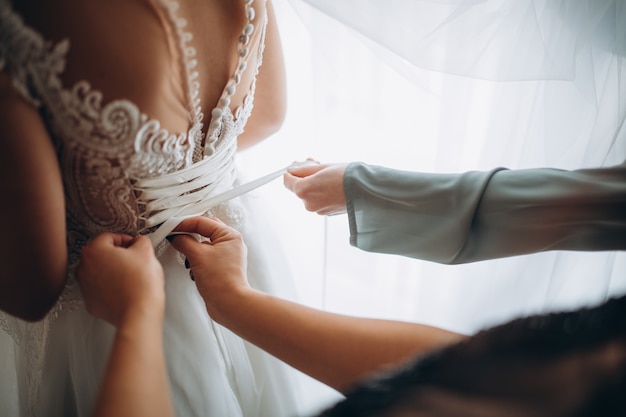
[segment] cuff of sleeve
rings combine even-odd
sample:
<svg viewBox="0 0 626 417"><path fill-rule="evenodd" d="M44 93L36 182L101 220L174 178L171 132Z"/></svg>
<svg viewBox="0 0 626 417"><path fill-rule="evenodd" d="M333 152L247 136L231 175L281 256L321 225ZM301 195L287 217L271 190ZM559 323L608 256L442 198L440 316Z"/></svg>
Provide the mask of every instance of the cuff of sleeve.
<svg viewBox="0 0 626 417"><path fill-rule="evenodd" d="M346 202L346 209L348 217L350 238L350 246L358 247L357 241L358 229L355 215L355 211L353 193L355 180L354 173L356 169L364 164L360 162L353 162L348 164L344 172L343 179L344 194Z"/></svg>

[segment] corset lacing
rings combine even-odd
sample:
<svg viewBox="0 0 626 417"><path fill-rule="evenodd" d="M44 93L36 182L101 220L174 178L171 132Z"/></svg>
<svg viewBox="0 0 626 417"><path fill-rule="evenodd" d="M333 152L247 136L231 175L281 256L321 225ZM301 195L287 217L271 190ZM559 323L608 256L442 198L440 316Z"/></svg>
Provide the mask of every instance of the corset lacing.
<svg viewBox="0 0 626 417"><path fill-rule="evenodd" d="M225 117L231 113L229 107L231 99L241 81L242 74L246 70L251 38L255 30L254 20L257 14L252 6L254 0L244 0L246 21L238 41L238 61L233 74L223 90L221 98L210 114L211 117L206 139L201 132L203 116L200 104L196 54L195 48L189 44L194 37L185 30L188 21L177 16L179 5L177 1L160 0L160 4L164 6L178 37L180 50L186 75L189 106L193 126L188 136L194 137L195 146L193 160L196 162L186 168L154 177L137 180L133 185L137 200L144 209L139 215L144 224L144 230L159 226L149 235L155 249L163 240L180 222L186 218L202 215L219 203L209 198L231 188L236 180L236 169L234 159L237 148L236 133L224 127ZM259 60L260 67L266 27L262 26ZM253 81L248 101L253 95L256 83ZM242 116L237 113L237 121Z"/></svg>
<svg viewBox="0 0 626 417"><path fill-rule="evenodd" d="M149 236L155 248L182 220L187 218L202 215L216 204L208 198L231 188L236 180L236 169L234 155L237 149L236 138L232 137L228 142L219 144L211 158L206 158L184 169L156 177L139 180L134 185L138 201L143 203L144 211L140 215L148 228L160 225Z"/></svg>

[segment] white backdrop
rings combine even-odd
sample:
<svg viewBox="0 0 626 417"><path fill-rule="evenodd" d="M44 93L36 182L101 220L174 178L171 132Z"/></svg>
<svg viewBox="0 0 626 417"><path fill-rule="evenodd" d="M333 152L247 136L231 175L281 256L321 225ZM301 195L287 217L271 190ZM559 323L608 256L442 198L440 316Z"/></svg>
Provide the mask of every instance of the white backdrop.
<svg viewBox="0 0 626 417"><path fill-rule="evenodd" d="M626 159L626 65L626 7L620 0L520 0L512 1L414 0L274 0L285 51L289 102L286 122L280 133L240 155L240 167L250 179L309 156L324 162L359 161L416 171L449 172L491 169L499 165L510 168L551 167L567 169L617 164ZM324 218L305 211L301 203L277 181L257 190L254 195L267 205L268 216L288 252L285 261L291 264L300 301L313 306L343 313L418 321L468 333L519 315L598 303L626 291L626 254L551 252L457 266L446 266L393 256L365 253L349 246L346 215Z"/></svg>

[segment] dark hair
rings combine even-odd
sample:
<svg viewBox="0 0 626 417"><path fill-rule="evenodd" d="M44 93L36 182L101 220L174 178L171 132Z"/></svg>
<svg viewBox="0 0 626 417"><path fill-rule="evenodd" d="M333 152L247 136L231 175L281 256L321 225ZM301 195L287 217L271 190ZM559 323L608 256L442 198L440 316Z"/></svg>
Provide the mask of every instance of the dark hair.
<svg viewBox="0 0 626 417"><path fill-rule="evenodd" d="M371 379L356 387L340 402L320 415L324 417L381 416L461 416L465 417L542 416L626 416L626 295L593 308L586 308L575 311L532 316L521 318L481 332L462 342L418 358L393 372Z"/></svg>

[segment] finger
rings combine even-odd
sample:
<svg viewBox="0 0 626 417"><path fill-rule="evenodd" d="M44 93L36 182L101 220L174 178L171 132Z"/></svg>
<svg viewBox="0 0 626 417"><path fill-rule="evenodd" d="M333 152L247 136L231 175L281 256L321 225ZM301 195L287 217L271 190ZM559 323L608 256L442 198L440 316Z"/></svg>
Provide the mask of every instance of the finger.
<svg viewBox="0 0 626 417"><path fill-rule="evenodd" d="M185 220L172 232L183 232L192 233L207 238L212 243L216 243L224 240L228 240L235 231L220 220L215 218L197 217ZM188 235L175 235L170 242L174 248L189 258L195 258L198 256L205 256L208 249L206 244L198 242L196 238Z"/></svg>
<svg viewBox="0 0 626 417"><path fill-rule="evenodd" d="M106 247L115 247L124 246L125 242L127 242L133 239L131 236L109 232L103 232L98 235L88 242L87 246Z"/></svg>
<svg viewBox="0 0 626 417"><path fill-rule="evenodd" d="M124 247L128 247L133 245L137 239L138 238L129 235L123 234L119 234L113 239L115 239L114 244L116 246Z"/></svg>
<svg viewBox="0 0 626 417"><path fill-rule="evenodd" d="M106 243L116 247L127 247L135 238L131 236L126 234L110 233L106 233L107 237L105 241Z"/></svg>
<svg viewBox="0 0 626 417"><path fill-rule="evenodd" d="M131 239L127 242L126 246L131 249L136 250L143 252L147 251L148 252L154 252L153 246L150 240L147 236L140 236Z"/></svg>
<svg viewBox="0 0 626 417"><path fill-rule="evenodd" d="M291 191L294 192L294 188L296 183L300 178L295 176L288 172L283 175L283 183L286 188Z"/></svg>
<svg viewBox="0 0 626 417"><path fill-rule="evenodd" d="M180 223L174 230L174 232L186 232L197 233L209 239L214 242L234 232L234 229L226 225L218 219L200 216L187 219Z"/></svg>
<svg viewBox="0 0 626 417"><path fill-rule="evenodd" d="M300 177L300 178L309 176L323 169L328 165L324 164L308 164L303 166L292 167L288 169L288 173L296 177Z"/></svg>
<svg viewBox="0 0 626 417"><path fill-rule="evenodd" d="M169 243L178 251L189 258L189 257L193 257L198 252L205 249L205 245L204 245L191 236L187 235L176 235Z"/></svg>

